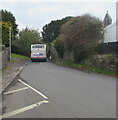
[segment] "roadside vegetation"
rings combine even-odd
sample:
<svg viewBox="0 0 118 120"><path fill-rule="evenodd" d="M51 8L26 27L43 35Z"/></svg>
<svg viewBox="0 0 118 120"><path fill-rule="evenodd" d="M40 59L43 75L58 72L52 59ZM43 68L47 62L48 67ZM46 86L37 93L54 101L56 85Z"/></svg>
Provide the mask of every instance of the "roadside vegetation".
<svg viewBox="0 0 118 120"><path fill-rule="evenodd" d="M16 41L15 40L12 46L12 52L18 54L28 56L30 56L31 46L31 44L35 44L39 43L40 39L40 35L38 31L38 30L27 28L23 29L23 30L19 32L19 36Z"/></svg>
<svg viewBox="0 0 118 120"><path fill-rule="evenodd" d="M16 36L18 32L17 26L19 25L16 24L16 20L13 14L10 12L6 10L0 10L0 14L2 17L2 19L0 19L0 32L1 30L0 34L0 38L3 38L1 39L0 39L0 43L3 45L5 45L5 47L9 47L10 45L10 41L12 45L12 42L16 40L16 39L15 35ZM11 32L11 36L10 34Z"/></svg>
<svg viewBox="0 0 118 120"><path fill-rule="evenodd" d="M23 60L30 60L30 58L26 56L16 54L12 53L11 56L13 58Z"/></svg>
<svg viewBox="0 0 118 120"><path fill-rule="evenodd" d="M56 51L57 51L57 54L58 58L54 59L52 59L53 62L64 66L67 66L81 70L88 71L90 71L105 74L114 76L116 75L117 63L117 58L118 56L114 53L107 53L102 52L102 48L98 49L99 44L102 44L103 38L104 40L104 30L102 25L102 21L95 17L94 17L87 14L85 15L80 16L76 17L69 17L63 24L59 24L59 22L62 20L56 21L54 21L46 25L42 35L43 37L43 41L47 43L51 46L54 46ZM53 23L57 24L53 30L55 30L51 32L50 35L48 30L51 28L53 28ZM55 28L58 28L59 33L55 35L57 29ZM52 40L52 36L56 36L53 38ZM63 18L62 21L64 20ZM49 39L44 39L47 38Z"/></svg>
<svg viewBox="0 0 118 120"><path fill-rule="evenodd" d="M57 64L63 66L72 68L78 70L86 72L93 72L107 75L114 76L115 78L116 74L116 69L114 70L107 69L105 68L97 67L89 65L82 63L84 64L78 64L74 62L71 60L65 59L61 59L63 60L58 60L54 62Z"/></svg>
<svg viewBox="0 0 118 120"><path fill-rule="evenodd" d="M19 26L16 23L16 19L14 15L10 12L6 10L0 10L0 14L2 17L2 19L0 19L0 39L1 37L0 42L0 51L4 50L4 47L11 47L13 53L16 53L22 55L29 56L30 54L30 47L32 43L40 43L38 42L42 39L40 39L40 34L38 30L33 28L27 28L27 27L20 31L17 27Z"/></svg>

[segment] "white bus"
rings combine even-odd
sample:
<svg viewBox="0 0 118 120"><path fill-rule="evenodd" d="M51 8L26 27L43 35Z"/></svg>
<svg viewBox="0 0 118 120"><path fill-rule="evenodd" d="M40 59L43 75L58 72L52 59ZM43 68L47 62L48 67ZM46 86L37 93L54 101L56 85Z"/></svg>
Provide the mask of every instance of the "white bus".
<svg viewBox="0 0 118 120"><path fill-rule="evenodd" d="M45 63L47 58L46 51L46 45L44 44L32 44L31 47L31 60L34 61L36 60L41 61L45 61Z"/></svg>

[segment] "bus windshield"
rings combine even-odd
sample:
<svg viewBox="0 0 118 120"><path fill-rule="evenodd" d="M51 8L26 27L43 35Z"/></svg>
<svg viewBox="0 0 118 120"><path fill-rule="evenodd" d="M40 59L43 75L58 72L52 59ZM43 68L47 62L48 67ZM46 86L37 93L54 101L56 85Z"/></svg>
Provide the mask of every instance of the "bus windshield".
<svg viewBox="0 0 118 120"><path fill-rule="evenodd" d="M34 45L36 46L32 46L32 48L44 48L44 45Z"/></svg>

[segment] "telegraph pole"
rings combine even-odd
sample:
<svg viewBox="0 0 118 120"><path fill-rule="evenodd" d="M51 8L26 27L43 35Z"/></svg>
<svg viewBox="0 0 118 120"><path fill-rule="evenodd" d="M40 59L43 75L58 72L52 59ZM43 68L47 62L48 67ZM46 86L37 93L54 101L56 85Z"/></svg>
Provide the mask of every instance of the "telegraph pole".
<svg viewBox="0 0 118 120"><path fill-rule="evenodd" d="M11 25L9 28L9 46L10 46L9 50L10 54L9 59L11 62Z"/></svg>

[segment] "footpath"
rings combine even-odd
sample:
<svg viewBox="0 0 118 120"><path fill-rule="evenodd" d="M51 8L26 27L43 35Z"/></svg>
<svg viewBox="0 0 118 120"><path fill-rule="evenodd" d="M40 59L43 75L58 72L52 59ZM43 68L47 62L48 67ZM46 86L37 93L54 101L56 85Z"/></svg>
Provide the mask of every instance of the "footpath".
<svg viewBox="0 0 118 120"><path fill-rule="evenodd" d="M28 61L27 60L23 60L14 58L13 57L9 63L8 61L7 67L2 70L2 84L1 82L2 86L2 90L1 93L3 91L14 78L25 66Z"/></svg>

